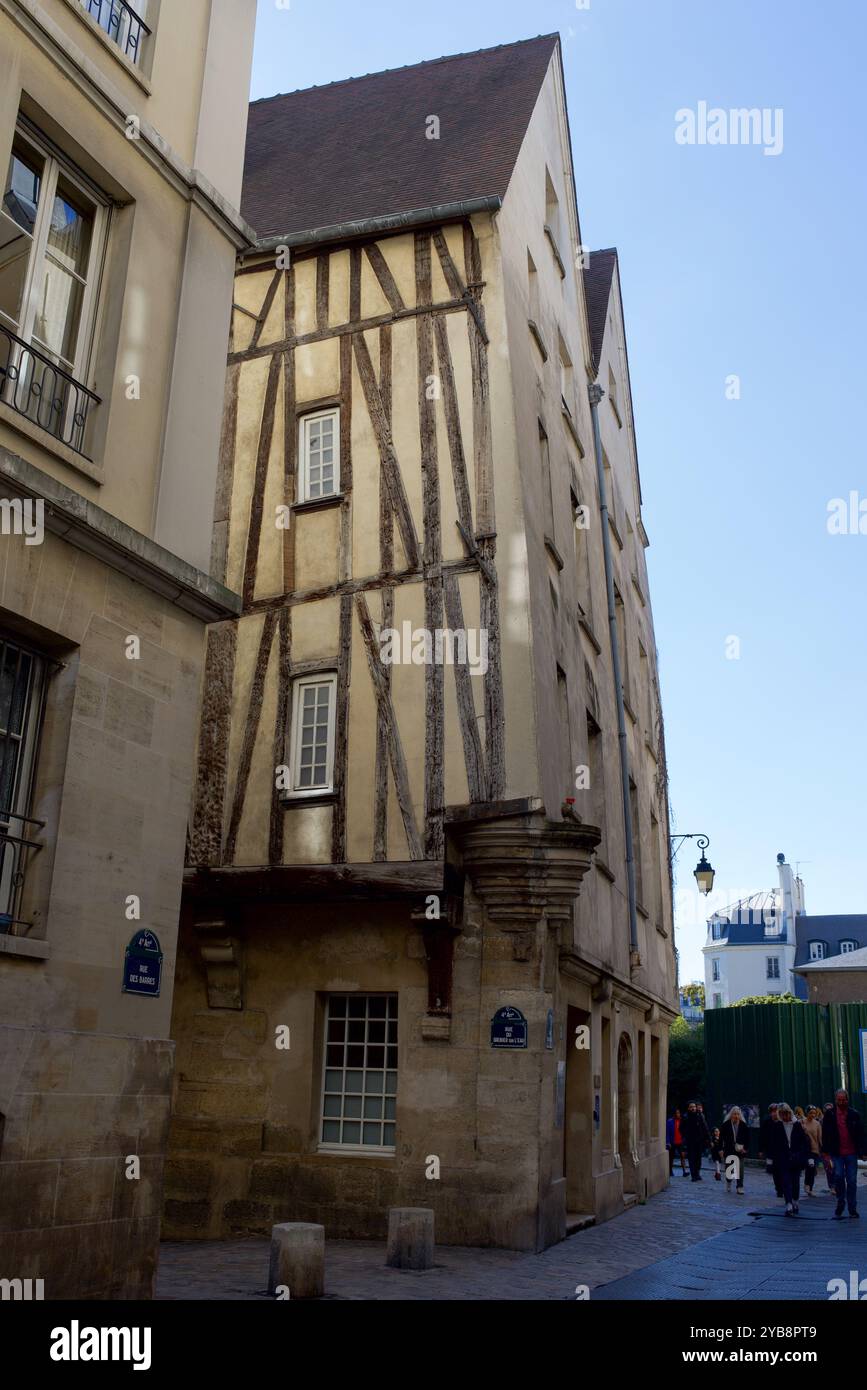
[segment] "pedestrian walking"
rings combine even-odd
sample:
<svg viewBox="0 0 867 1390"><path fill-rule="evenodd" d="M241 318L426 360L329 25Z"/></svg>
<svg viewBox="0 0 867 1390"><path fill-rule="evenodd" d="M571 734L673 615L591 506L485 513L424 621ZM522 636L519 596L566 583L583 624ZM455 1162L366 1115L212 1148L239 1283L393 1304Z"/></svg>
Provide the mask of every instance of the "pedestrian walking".
<svg viewBox="0 0 867 1390"><path fill-rule="evenodd" d="M764 1158L767 1174L773 1177L776 1194L778 1198L782 1198L783 1194L782 1190L778 1184L773 1161L774 1133L774 1127L778 1122L778 1114L779 1106L775 1103L771 1103L768 1108L768 1113L761 1125L759 1135L759 1159Z"/></svg>
<svg viewBox="0 0 867 1390"><path fill-rule="evenodd" d="M684 1149L684 1141L682 1129L682 1118L680 1109L675 1109L673 1116L669 1117L666 1123L666 1144L669 1154L669 1166L670 1176L673 1172L675 1158L679 1156L683 1177L687 1173Z"/></svg>
<svg viewBox="0 0 867 1390"><path fill-rule="evenodd" d="M703 1152L710 1146L710 1135L704 1113L699 1110L697 1102L688 1103L687 1113L684 1119L684 1138L692 1182L702 1181L700 1169Z"/></svg>
<svg viewBox="0 0 867 1390"><path fill-rule="evenodd" d="M834 1161L832 1157L824 1151L824 1144L822 1156L826 1174L828 1191L832 1193L836 1193ZM834 1104L830 1102L823 1105L821 1119L824 1127L824 1120L826 1115L833 1114L834 1110Z"/></svg>
<svg viewBox="0 0 867 1390"><path fill-rule="evenodd" d="M822 1132L821 1113L816 1106L808 1106L803 1128L810 1145L810 1150L804 1175L804 1186L806 1195L812 1198L815 1179L818 1169L822 1163L821 1144Z"/></svg>
<svg viewBox="0 0 867 1390"><path fill-rule="evenodd" d="M734 1165L730 1160L737 1159L736 1178L736 1195L744 1195L744 1160L748 1149L749 1133L739 1106L734 1106L725 1119L721 1132L721 1140L726 1180L726 1190L731 1191L732 1180L730 1174Z"/></svg>
<svg viewBox="0 0 867 1390"><path fill-rule="evenodd" d="M864 1156L867 1149L867 1136L859 1113L850 1107L848 1093L844 1088L836 1091L834 1107L826 1110L823 1120L821 1145L823 1152L833 1159L836 1195L837 1201L834 1218L841 1219L847 1204L850 1218L858 1218L857 1203L857 1159Z"/></svg>
<svg viewBox="0 0 867 1390"><path fill-rule="evenodd" d="M795 1118L792 1108L787 1103L779 1103L777 1127L772 1132L772 1156L777 1180L782 1189L785 1201L785 1216L790 1217L799 1214L800 1176L806 1164L809 1153L809 1142L802 1126Z"/></svg>
<svg viewBox="0 0 867 1390"><path fill-rule="evenodd" d="M711 1138L710 1155L712 1161L714 1165L714 1174L716 1182L721 1180L721 1170L724 1158L721 1137L721 1132L719 1128L715 1127L712 1132Z"/></svg>

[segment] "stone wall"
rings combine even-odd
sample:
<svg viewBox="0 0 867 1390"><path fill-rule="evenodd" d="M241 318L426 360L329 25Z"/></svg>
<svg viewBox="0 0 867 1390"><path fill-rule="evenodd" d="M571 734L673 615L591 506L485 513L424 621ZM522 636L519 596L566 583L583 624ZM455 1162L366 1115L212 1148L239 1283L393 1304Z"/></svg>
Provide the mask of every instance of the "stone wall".
<svg viewBox="0 0 867 1390"><path fill-rule="evenodd" d="M2 1118L2 1160L0 1164L0 1277L44 1279L46 1299L75 1297L101 1299L135 1299L152 1297L159 1229L163 1159L168 1125L173 1045L167 1041L4 1026L0 1028L0 1114ZM127 1155L138 1156L141 1176L131 1178Z"/></svg>

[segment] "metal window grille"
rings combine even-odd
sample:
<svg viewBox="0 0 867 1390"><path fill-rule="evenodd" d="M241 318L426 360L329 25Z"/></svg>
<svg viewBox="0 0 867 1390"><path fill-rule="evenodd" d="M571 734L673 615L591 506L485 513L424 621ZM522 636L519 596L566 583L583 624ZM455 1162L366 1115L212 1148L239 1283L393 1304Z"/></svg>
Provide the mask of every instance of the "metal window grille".
<svg viewBox="0 0 867 1390"><path fill-rule="evenodd" d="M82 0L83 6L96 21L99 26L117 45L128 59L135 64L140 63L145 42L152 32L143 19L133 7L124 0Z"/></svg>
<svg viewBox="0 0 867 1390"><path fill-rule="evenodd" d="M27 870L32 857L42 847L35 837L45 824L29 816L31 792L42 716L45 682L45 663L41 658L16 643L0 638L0 933L8 933L18 926L29 926L19 916Z"/></svg>
<svg viewBox="0 0 867 1390"><path fill-rule="evenodd" d="M320 1142L324 1148L394 1150L395 1142L398 1065L398 995L352 995L329 995L327 1006Z"/></svg>

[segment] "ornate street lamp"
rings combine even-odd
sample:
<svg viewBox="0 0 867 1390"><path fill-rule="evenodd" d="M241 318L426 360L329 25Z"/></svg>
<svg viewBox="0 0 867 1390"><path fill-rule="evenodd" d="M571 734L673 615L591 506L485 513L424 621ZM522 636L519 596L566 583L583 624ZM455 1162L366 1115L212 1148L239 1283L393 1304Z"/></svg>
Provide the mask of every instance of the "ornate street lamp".
<svg viewBox="0 0 867 1390"><path fill-rule="evenodd" d="M709 839L706 835L692 834L680 834L670 837L672 845L678 840L677 848L672 851L672 862L683 841L689 838L695 838L701 853L701 857L694 871L695 877L699 892L706 896L712 891L715 875L715 871L703 852L709 846Z"/></svg>

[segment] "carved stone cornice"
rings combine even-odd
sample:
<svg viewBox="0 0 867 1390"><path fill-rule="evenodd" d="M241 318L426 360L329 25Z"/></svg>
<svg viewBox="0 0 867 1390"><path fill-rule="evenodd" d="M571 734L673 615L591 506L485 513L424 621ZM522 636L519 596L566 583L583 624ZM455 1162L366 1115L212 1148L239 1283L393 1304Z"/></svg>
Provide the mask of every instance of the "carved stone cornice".
<svg viewBox="0 0 867 1390"><path fill-rule="evenodd" d="M459 840L464 868L490 919L503 930L527 933L545 918L552 927L571 920L573 904L602 835L597 827L573 822L557 822L530 816L478 824L461 830Z"/></svg>

